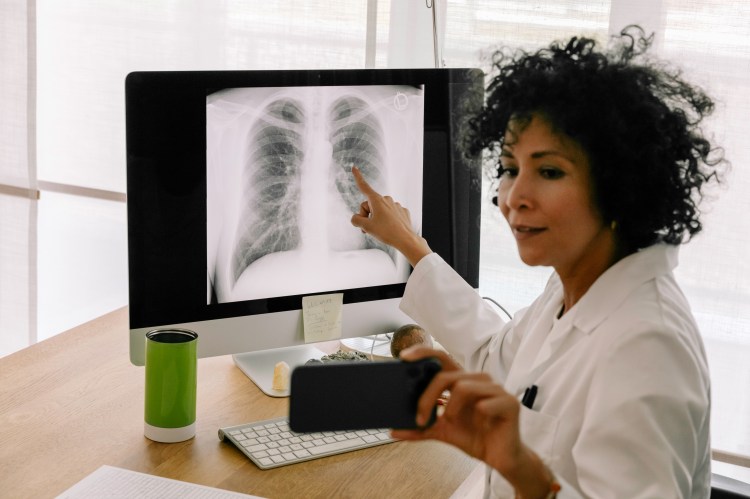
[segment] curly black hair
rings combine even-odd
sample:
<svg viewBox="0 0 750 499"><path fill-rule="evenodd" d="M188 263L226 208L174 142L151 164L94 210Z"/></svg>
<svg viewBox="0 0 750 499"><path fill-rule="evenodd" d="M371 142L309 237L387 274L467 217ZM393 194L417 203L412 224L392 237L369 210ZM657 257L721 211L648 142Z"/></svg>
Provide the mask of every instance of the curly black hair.
<svg viewBox="0 0 750 499"><path fill-rule="evenodd" d="M646 53L653 40L638 26L628 26L616 37L610 49L599 50L594 39L575 36L565 43L556 42L535 52L499 49L492 56L492 74L482 109L468 121L464 147L470 156L488 150L488 163L499 179L502 169L498 157L510 121L528 122L535 113L543 116L555 130L577 141L588 154L594 188L594 197L604 221L615 221L621 250L630 253L660 241L674 245L686 242L702 229L698 204L702 200L704 183L720 179L720 166L726 163L721 149L712 147L699 128L700 122L714 110L714 102L701 89L684 81L680 71L648 59Z"/></svg>

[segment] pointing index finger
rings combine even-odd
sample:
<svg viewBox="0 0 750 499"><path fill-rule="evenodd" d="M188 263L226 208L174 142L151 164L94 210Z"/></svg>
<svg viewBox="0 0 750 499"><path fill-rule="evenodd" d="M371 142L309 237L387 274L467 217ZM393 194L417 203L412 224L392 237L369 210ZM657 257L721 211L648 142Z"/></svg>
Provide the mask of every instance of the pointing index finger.
<svg viewBox="0 0 750 499"><path fill-rule="evenodd" d="M368 199L372 196L378 193L367 183L358 167L354 166L352 168L352 174L354 175L355 181L359 189Z"/></svg>

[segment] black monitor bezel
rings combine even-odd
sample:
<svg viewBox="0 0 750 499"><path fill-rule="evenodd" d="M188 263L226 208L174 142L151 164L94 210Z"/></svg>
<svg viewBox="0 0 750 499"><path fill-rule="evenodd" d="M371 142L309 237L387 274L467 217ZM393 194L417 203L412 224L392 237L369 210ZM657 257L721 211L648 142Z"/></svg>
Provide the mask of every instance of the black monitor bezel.
<svg viewBox="0 0 750 499"><path fill-rule="evenodd" d="M349 85L425 85L423 204L422 234L434 249L474 287L478 287L479 250L479 196L480 186L478 160L466 160L456 146L457 120L464 96L482 84L481 72L468 69L391 69L351 70L180 71L135 72L128 75L125 86L127 169L129 308L131 329L300 309L303 294L239 302L207 304L206 282L196 270L206 268L205 97L223 88ZM344 304L398 298L403 295L405 284L392 284L366 288L320 290L326 293L343 292Z"/></svg>

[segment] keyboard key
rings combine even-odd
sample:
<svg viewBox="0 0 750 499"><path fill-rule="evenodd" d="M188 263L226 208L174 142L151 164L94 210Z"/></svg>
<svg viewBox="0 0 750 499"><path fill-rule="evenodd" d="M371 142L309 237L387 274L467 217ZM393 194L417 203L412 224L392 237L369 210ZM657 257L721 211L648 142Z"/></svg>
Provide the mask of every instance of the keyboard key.
<svg viewBox="0 0 750 499"><path fill-rule="evenodd" d="M315 455L322 454L328 452L350 448L355 447L361 445L365 443L361 438L355 438L357 439L346 440L320 446L309 449L310 453Z"/></svg>

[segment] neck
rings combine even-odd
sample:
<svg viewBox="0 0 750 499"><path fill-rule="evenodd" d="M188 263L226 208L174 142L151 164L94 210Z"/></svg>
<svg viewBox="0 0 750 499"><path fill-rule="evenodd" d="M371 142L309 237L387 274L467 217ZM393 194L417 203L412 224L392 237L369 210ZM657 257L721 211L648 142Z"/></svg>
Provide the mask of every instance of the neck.
<svg viewBox="0 0 750 499"><path fill-rule="evenodd" d="M610 233L605 244L595 245L596 250L589 252L579 262L567 269L555 269L560 277L563 287L563 308L559 316L564 315L578 302L600 276L609 268L625 256L618 248L614 237Z"/></svg>

